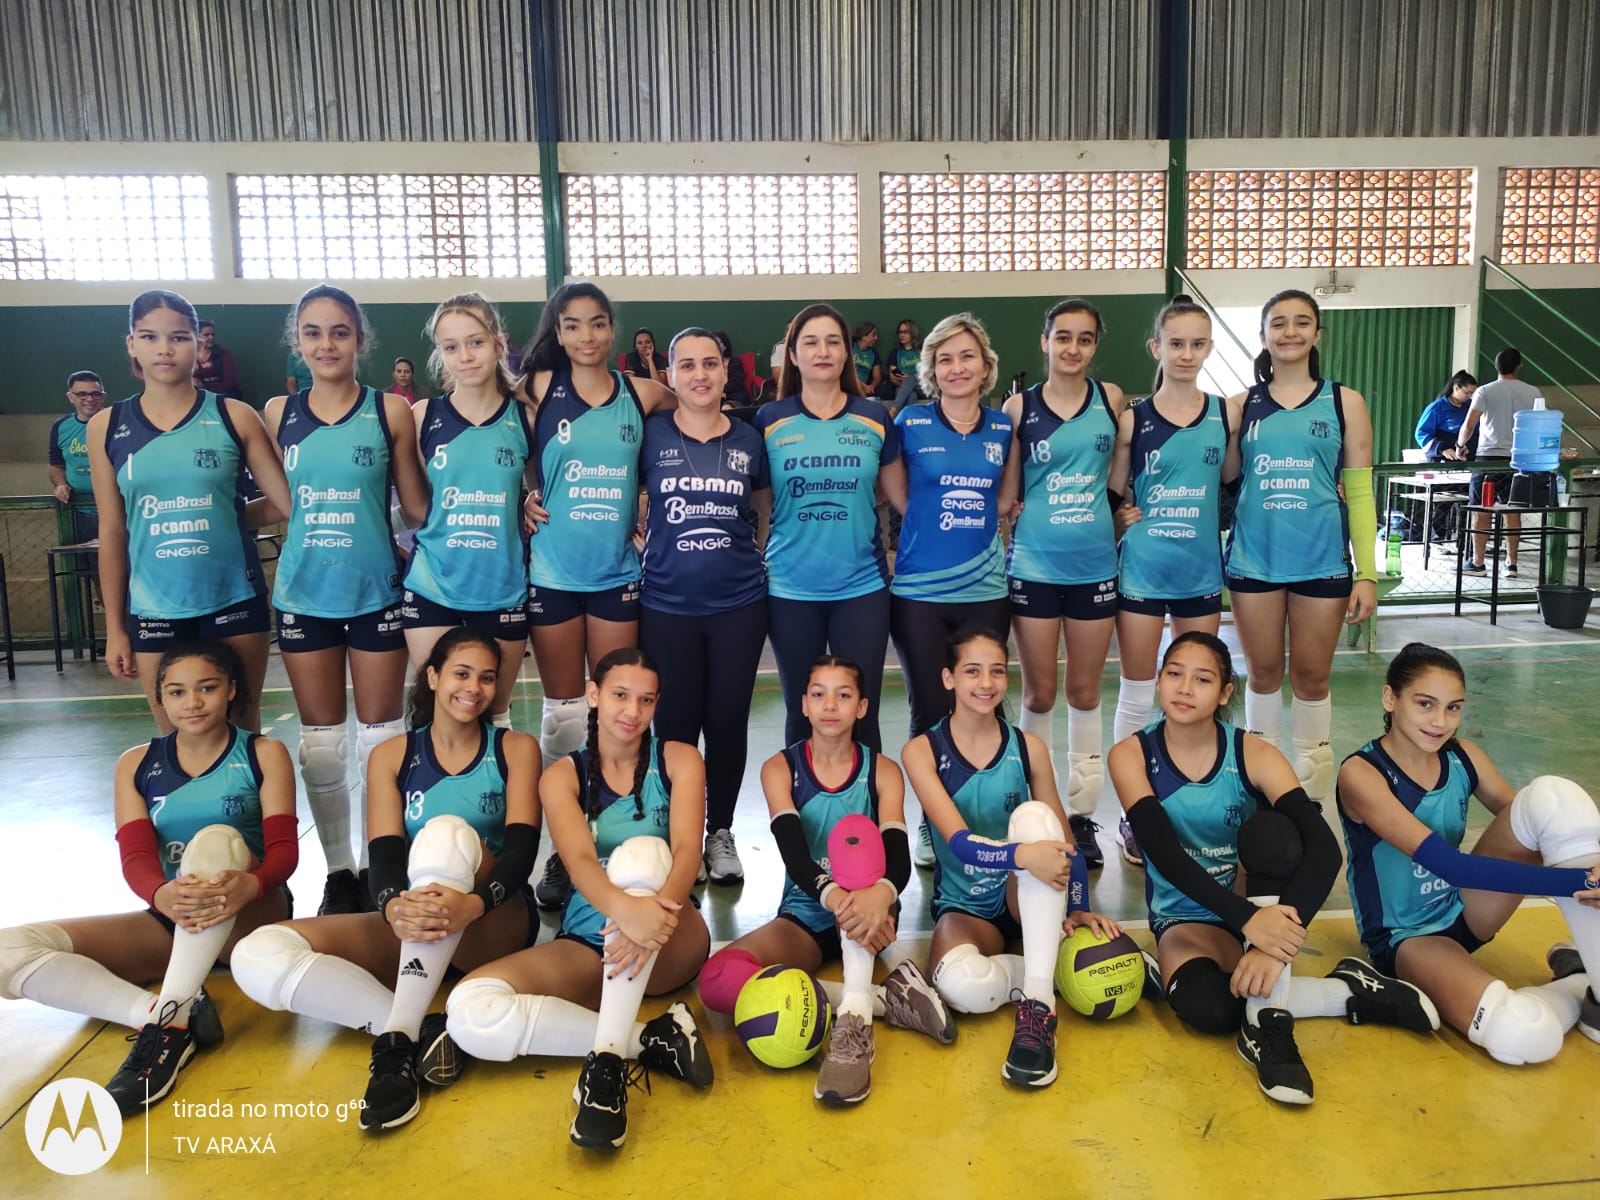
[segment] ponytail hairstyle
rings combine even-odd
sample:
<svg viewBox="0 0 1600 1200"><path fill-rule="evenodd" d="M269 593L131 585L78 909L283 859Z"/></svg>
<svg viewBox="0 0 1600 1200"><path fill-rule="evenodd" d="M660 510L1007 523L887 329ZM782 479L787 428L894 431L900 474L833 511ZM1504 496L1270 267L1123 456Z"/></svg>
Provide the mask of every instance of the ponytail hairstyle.
<svg viewBox="0 0 1600 1200"><path fill-rule="evenodd" d="M1288 301L1298 301L1309 307L1316 321L1316 329L1319 334L1324 327L1321 318L1321 310L1314 297L1304 291L1296 289L1287 289L1272 296L1262 307L1260 333L1261 339L1265 344L1267 324L1271 312L1278 304ZM1270 351L1264 347L1254 360L1254 375L1257 383L1270 383L1274 375ZM1318 347L1312 346L1309 357L1309 371L1314 380L1321 381L1320 358Z"/></svg>
<svg viewBox="0 0 1600 1200"><path fill-rule="evenodd" d="M500 655L499 647L494 638L480 631L464 626L459 626L450 629L438 639L424 664L417 671L408 696L406 719L407 726L413 732L422 729L432 721L435 704L435 689L428 683L428 669L432 668L437 673L441 672L453 653L462 646L475 645L486 649L494 658L498 666Z"/></svg>
<svg viewBox="0 0 1600 1200"><path fill-rule="evenodd" d="M1465 370L1459 370L1451 376L1445 387L1443 394L1448 398L1459 386L1475 390L1478 386L1478 380L1469 372Z"/></svg>
<svg viewBox="0 0 1600 1200"><path fill-rule="evenodd" d="M786 332L784 344L784 358L779 377L778 396L783 399L801 393L801 374L794 358L797 341L804 326L814 319L824 317L832 320L837 326L844 343L842 351L846 359L841 365L838 387L847 396L865 396L865 390L856 372L852 355L854 341L844 317L835 307L823 303L814 303L800 310L791 321Z"/></svg>
<svg viewBox="0 0 1600 1200"><path fill-rule="evenodd" d="M1171 641L1161 659L1160 667L1164 670L1175 651L1186 645L1197 645L1210 652L1216 662L1220 685L1223 690L1235 686L1237 679L1229 649L1216 635L1198 630L1191 630L1180 635ZM1219 719L1232 709L1239 695L1236 688L1228 701L1218 708Z"/></svg>
<svg viewBox="0 0 1600 1200"><path fill-rule="evenodd" d="M1205 318L1209 325L1211 318L1209 312L1186 294L1178 293L1165 303L1158 312L1153 326L1152 340L1156 347L1157 367L1155 372L1151 391L1152 395L1161 388L1163 381L1163 371L1160 365L1160 347L1166 323L1172 318L1187 315L1197 315Z"/></svg>
<svg viewBox="0 0 1600 1200"><path fill-rule="evenodd" d="M974 622L969 622L956 630L948 639L946 645L945 668L953 674L958 666L962 652L967 646L976 641L988 640L999 648L1004 659L1009 663L1009 652L1006 637L992 627ZM1003 723L1008 720L1006 702L1003 696L997 710L998 719Z"/></svg>
<svg viewBox="0 0 1600 1200"><path fill-rule="evenodd" d="M505 349L503 321L494 305L479 292L469 291L453 296L439 304L424 326L424 334L433 347L428 360L429 369L437 380L444 381L446 370L437 342L436 330L438 322L447 314L460 312L478 322L498 346L495 377L496 389L501 396L512 395L520 381L510 372Z"/></svg>
<svg viewBox="0 0 1600 1200"><path fill-rule="evenodd" d="M537 329L524 354L523 369L529 375L541 371L569 370L572 362L557 338L560 319L573 301L583 298L591 299L603 310L614 331L616 324L615 308L603 290L591 281L574 281L562 285L546 300Z"/></svg>
<svg viewBox="0 0 1600 1200"><path fill-rule="evenodd" d="M1388 666L1385 681L1390 690L1397 696L1428 669L1439 669L1454 675L1465 685L1464 671L1459 661L1445 650L1420 642L1413 642L1404 646ZM1387 734L1392 728L1392 713L1385 710L1383 717L1384 730ZM1456 740L1453 736L1446 744L1447 749L1456 745Z"/></svg>
<svg viewBox="0 0 1600 1200"><path fill-rule="evenodd" d="M198 336L199 318L193 305L181 295L169 290L154 289L143 292L134 299L129 308L129 334L134 333L137 322L156 309L166 309L186 318L191 330Z"/></svg>
<svg viewBox="0 0 1600 1200"><path fill-rule="evenodd" d="M1105 329L1103 320L1098 308L1086 300L1079 298L1070 298L1059 301L1050 308L1045 315L1042 332L1045 337L1049 337L1056 319L1063 314L1082 313L1092 317L1095 324L1095 335L1097 343L1103 339Z"/></svg>
<svg viewBox="0 0 1600 1200"><path fill-rule="evenodd" d="M201 658L217 669L234 686L234 695L228 706L227 717L230 723L237 723L251 702L252 696L243 662L237 652L227 643L219 640L185 640L174 644L163 653L157 665L155 689L159 701L161 687L167 672L178 661L192 657Z"/></svg>
<svg viewBox="0 0 1600 1200"><path fill-rule="evenodd" d="M600 794L603 776L598 747L598 706L591 706L588 713L587 736L584 752L585 789L583 799L584 812L589 819L595 819L601 811ZM592 681L598 689L612 669L621 666L637 666L656 675L659 682L659 671L649 657L636 647L626 646L615 649L603 656L594 669ZM636 821L644 819L642 791L648 772L653 749L653 735L648 725L642 735L636 760L631 792L634 802Z"/></svg>
<svg viewBox="0 0 1600 1200"><path fill-rule="evenodd" d="M346 290L324 283L310 288L302 294L291 311L285 325L284 340L288 349L298 352L300 318L307 305L319 299L328 299L344 309L355 330L358 350L357 364L374 342L373 333L362 309L355 299Z"/></svg>

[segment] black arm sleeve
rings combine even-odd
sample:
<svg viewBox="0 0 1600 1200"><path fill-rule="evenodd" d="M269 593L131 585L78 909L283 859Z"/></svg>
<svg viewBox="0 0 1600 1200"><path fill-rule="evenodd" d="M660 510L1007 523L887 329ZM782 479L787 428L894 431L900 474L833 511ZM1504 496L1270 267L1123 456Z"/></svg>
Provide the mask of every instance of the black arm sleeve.
<svg viewBox="0 0 1600 1200"><path fill-rule="evenodd" d="M885 876L898 892L903 894L911 876L912 865L907 831L901 827L892 827L882 830L882 836L885 852Z"/></svg>
<svg viewBox="0 0 1600 1200"><path fill-rule="evenodd" d="M408 844L403 836L389 835L372 839L369 844L369 887L375 907L380 914L384 914L387 903L410 885L407 867Z"/></svg>
<svg viewBox="0 0 1600 1200"><path fill-rule="evenodd" d="M1337 877L1342 860L1338 843L1323 816L1320 807L1308 797L1302 788L1296 788L1278 798L1273 807L1292 821L1301 837L1303 852L1301 861L1280 898L1280 903L1294 907L1299 914L1302 925L1307 927L1326 899Z"/></svg>
<svg viewBox="0 0 1600 1200"><path fill-rule="evenodd" d="M1154 864L1163 876L1188 897L1213 912L1235 933L1240 933L1257 910L1249 900L1223 887L1183 848L1171 823L1160 803L1153 794L1140 799L1126 814L1141 850L1149 862Z"/></svg>
<svg viewBox="0 0 1600 1200"><path fill-rule="evenodd" d="M771 820L771 828L787 873L792 881L813 899L819 900L825 887L833 882L829 873L812 859L799 814L793 810L779 814Z"/></svg>
<svg viewBox="0 0 1600 1200"><path fill-rule="evenodd" d="M484 903L486 913L501 905L528 882L537 856L541 828L536 824L516 822L505 825L501 853L487 877L473 891Z"/></svg>

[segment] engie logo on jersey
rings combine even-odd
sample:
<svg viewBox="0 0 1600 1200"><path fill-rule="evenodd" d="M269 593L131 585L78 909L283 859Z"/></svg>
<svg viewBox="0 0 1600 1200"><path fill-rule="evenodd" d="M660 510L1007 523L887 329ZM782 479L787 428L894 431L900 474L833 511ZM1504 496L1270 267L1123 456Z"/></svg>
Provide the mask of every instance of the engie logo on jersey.
<svg viewBox="0 0 1600 1200"><path fill-rule="evenodd" d="M91 1173L110 1161L122 1137L122 1119L116 1104L105 1088L87 1079L69 1077L50 1082L36 1094L29 1105L25 1120L25 1136L29 1149L40 1163L57 1174L77 1176Z"/></svg>

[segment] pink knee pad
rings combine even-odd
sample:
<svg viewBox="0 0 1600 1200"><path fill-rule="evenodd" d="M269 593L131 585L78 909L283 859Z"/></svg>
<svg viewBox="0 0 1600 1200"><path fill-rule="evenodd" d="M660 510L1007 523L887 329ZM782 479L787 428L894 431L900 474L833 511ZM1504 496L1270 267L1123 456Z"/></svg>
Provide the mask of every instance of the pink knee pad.
<svg viewBox="0 0 1600 1200"><path fill-rule="evenodd" d="M731 1015L734 1011L738 995L747 981L762 969L762 965L755 955L746 950L729 947L711 956L704 965L699 977L699 990L702 1002L707 1009Z"/></svg>
<svg viewBox="0 0 1600 1200"><path fill-rule="evenodd" d="M850 814L840 819L834 826L828 838L829 867L833 877L840 886L851 891L862 890L875 884L885 875L885 851L879 827L864 814Z"/></svg>

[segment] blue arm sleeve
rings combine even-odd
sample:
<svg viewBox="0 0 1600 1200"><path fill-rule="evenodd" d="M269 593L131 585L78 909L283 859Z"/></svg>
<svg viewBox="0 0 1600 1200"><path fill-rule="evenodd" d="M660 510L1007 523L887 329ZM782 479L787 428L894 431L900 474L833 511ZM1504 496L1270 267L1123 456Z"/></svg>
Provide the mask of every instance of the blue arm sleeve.
<svg viewBox="0 0 1600 1200"><path fill-rule="evenodd" d="M1070 913L1090 910L1088 868L1082 850L1071 857L1070 873L1067 891L1068 899L1067 911Z"/></svg>
<svg viewBox="0 0 1600 1200"><path fill-rule="evenodd" d="M1413 860L1453 886L1500 893L1542 896L1566 896L1586 889L1587 871L1577 868L1549 868L1485 856L1467 854L1449 846L1437 832L1430 834L1413 854Z"/></svg>
<svg viewBox="0 0 1600 1200"><path fill-rule="evenodd" d="M1001 843L972 835L969 830L962 829L950 840L950 849L957 859L966 865L993 870L1016 870L1015 844Z"/></svg>

